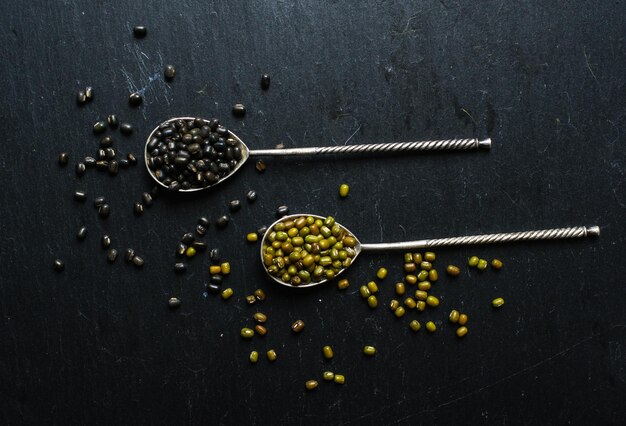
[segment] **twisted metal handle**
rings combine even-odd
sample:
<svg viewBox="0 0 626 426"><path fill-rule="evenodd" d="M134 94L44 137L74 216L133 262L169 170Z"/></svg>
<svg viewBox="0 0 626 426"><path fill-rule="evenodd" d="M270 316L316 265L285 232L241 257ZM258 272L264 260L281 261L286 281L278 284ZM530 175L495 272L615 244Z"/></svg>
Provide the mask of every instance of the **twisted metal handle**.
<svg viewBox="0 0 626 426"><path fill-rule="evenodd" d="M470 236L423 240L393 243L367 244L361 244L362 251L383 250L407 250L448 246L490 244L517 241L543 240L577 238L582 238L588 236L598 236L600 232L599 226L586 227L581 226L575 227L505 233L490 234Z"/></svg>
<svg viewBox="0 0 626 426"><path fill-rule="evenodd" d="M373 144L320 147L295 148L285 149L251 150L249 156L281 156L304 155L333 154L345 154L381 152L394 153L412 151L429 151L462 150L489 149L491 146L491 139L480 140L474 138L470 139L458 139L426 141L404 142Z"/></svg>

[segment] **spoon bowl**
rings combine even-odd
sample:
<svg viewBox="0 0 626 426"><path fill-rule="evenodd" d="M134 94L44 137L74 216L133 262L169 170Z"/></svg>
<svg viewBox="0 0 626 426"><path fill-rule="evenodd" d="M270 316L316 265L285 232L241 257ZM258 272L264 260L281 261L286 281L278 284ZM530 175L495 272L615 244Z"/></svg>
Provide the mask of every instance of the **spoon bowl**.
<svg viewBox="0 0 626 426"><path fill-rule="evenodd" d="M275 276L268 269L276 264L275 260L281 256L275 257L271 266L265 263L264 254L265 248L272 245L268 239L272 232L275 232L275 226L280 223L308 217L325 220L323 216L305 213L285 216L277 220L269 226L261 241L260 258L267 275L279 284L289 287L305 288L323 284L334 279L350 267L363 251L380 251L415 250L448 246L469 245L476 245L520 241L569 239L600 235L600 228L596 226L586 227L582 226L529 231L478 235L389 243L365 244L360 242L356 236L347 228L335 221L333 225L338 225L342 232L342 238L351 237L356 241L353 248L354 256L350 257L350 263L337 270L332 278L320 277L316 280L312 277L311 282L299 284L284 281L279 275L279 271ZM290 264L286 255L281 261L285 265Z"/></svg>

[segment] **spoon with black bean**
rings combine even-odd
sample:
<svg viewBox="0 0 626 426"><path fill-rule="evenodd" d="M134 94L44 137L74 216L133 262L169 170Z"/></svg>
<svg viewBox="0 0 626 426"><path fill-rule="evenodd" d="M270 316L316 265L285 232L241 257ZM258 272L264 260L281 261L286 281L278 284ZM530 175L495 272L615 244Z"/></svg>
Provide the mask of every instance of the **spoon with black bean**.
<svg viewBox="0 0 626 426"><path fill-rule="evenodd" d="M250 150L239 137L225 127L216 119L207 120L202 118L180 117L167 120L155 128L148 137L145 146L145 164L150 174L159 185L172 191L189 192L210 188L232 176L250 157L314 155L330 154L389 153L428 151L452 151L486 149L491 147L491 139L479 140L475 138L374 144L280 149Z"/></svg>
<svg viewBox="0 0 626 426"><path fill-rule="evenodd" d="M586 227L582 226L541 230L468 236L389 243L363 244L345 227L336 222L334 218L307 214L294 214L282 218L273 223L263 235L260 253L262 263L268 275L279 284L290 287L309 287L321 284L333 279L350 267L362 251L376 251L401 250L407 251L448 246L469 245L477 245L518 241L545 240L580 238L600 235L599 226ZM419 267L426 270L433 266L425 260Z"/></svg>

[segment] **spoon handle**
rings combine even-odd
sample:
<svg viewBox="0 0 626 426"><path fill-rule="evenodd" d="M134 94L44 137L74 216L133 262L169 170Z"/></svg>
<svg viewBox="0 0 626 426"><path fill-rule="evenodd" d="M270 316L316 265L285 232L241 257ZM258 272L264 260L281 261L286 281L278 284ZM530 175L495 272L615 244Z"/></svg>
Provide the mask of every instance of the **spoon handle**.
<svg viewBox="0 0 626 426"><path fill-rule="evenodd" d="M471 236L445 238L392 243L365 244L361 244L361 250L366 251L397 250L406 250L463 245L475 245L519 241L542 240L577 238L582 238L588 236L598 236L600 232L599 226L586 227L580 226L578 227L560 228L541 230L518 232L477 235Z"/></svg>
<svg viewBox="0 0 626 426"><path fill-rule="evenodd" d="M478 140L476 137L471 139L459 139L405 142L337 146L278 149L254 150L249 151L249 156L283 156L306 155L331 154L389 152L392 153L412 151L429 151L462 150L489 149L491 146L491 139Z"/></svg>

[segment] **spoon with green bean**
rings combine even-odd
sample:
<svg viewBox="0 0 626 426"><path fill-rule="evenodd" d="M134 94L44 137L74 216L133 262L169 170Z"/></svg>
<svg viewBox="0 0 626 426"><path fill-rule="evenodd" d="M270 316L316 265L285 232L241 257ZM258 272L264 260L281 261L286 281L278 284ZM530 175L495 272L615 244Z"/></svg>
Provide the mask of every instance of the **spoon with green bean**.
<svg viewBox="0 0 626 426"><path fill-rule="evenodd" d="M492 146L489 138L481 140L475 138L354 145L276 149L250 150L238 136L226 128L216 119L210 119L187 117L176 117L163 122L152 131L146 140L144 152L145 165L150 175L160 186L176 192L193 192L210 188L232 176L251 157L284 156L349 155L364 153L392 153L430 151L446 151L487 150Z"/></svg>
<svg viewBox="0 0 626 426"><path fill-rule="evenodd" d="M310 214L294 214L283 217L272 224L263 236L260 250L261 260L268 275L279 284L290 287L304 288L322 284L335 278L351 266L361 252L368 251L411 250L462 245L476 245L522 241L581 238L591 236L599 236L600 230L598 226L584 227L584 226L527 231L419 240L403 242L367 244L361 243L350 230L336 222L333 217L326 217Z"/></svg>

